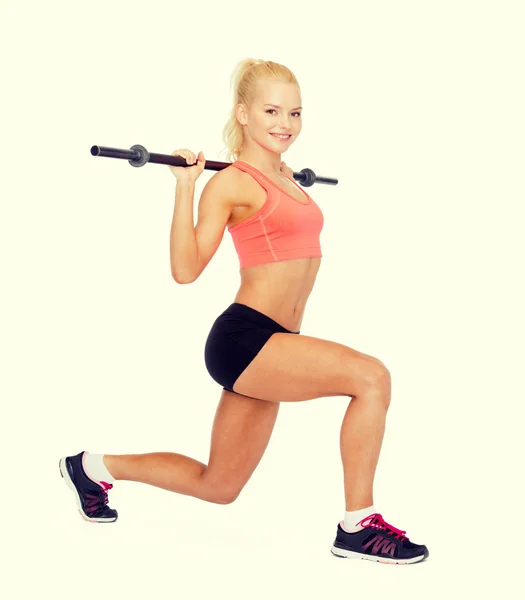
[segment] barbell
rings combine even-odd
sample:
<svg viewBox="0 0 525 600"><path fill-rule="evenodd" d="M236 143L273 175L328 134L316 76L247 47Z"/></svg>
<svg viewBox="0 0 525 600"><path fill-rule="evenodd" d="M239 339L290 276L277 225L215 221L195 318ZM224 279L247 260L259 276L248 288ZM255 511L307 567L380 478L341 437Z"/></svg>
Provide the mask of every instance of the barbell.
<svg viewBox="0 0 525 600"><path fill-rule="evenodd" d="M174 166L186 167L193 166L188 164L184 158L178 156L154 153L150 153L144 146L136 144L129 149L120 149L95 145L91 147L91 154L94 156L125 159L134 167L143 167L147 162ZM331 185L337 185L338 180L333 178L324 177L316 175L314 171L308 168L304 168L299 172L293 172L293 178L305 187L309 187L316 183ZM204 169L219 171L227 167L233 163L206 160Z"/></svg>

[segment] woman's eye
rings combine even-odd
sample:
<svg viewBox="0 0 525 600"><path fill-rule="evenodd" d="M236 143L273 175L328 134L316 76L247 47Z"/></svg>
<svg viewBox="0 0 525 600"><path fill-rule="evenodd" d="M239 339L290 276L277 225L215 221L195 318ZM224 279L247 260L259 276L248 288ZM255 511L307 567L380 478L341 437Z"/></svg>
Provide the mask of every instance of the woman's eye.
<svg viewBox="0 0 525 600"><path fill-rule="evenodd" d="M266 113L273 112L275 112L275 109L270 109L266 110ZM293 114L298 115L300 118L301 114L300 112L295 112L291 114Z"/></svg>

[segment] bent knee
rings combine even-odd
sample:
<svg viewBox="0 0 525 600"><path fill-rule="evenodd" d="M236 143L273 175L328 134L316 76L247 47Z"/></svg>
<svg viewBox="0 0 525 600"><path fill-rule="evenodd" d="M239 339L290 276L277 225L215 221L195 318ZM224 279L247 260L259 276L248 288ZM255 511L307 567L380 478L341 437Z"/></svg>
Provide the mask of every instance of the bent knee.
<svg viewBox="0 0 525 600"><path fill-rule="evenodd" d="M375 390L381 392L388 406L390 402L391 380L390 370L378 359L374 359L369 365L363 375L361 383L361 388L363 392L367 392L371 390Z"/></svg>
<svg viewBox="0 0 525 600"><path fill-rule="evenodd" d="M242 489L238 487L225 485L224 483L215 483L206 485L205 499L210 502L218 504L224 504L224 505L233 503L241 493Z"/></svg>
<svg viewBox="0 0 525 600"><path fill-rule="evenodd" d="M233 503L237 499L240 494L240 490L239 492L218 491L211 496L211 501L215 503L225 505Z"/></svg>
<svg viewBox="0 0 525 600"><path fill-rule="evenodd" d="M231 496L227 496L220 499L217 503L220 504L224 505L231 504L237 499L238 495L233 495Z"/></svg>

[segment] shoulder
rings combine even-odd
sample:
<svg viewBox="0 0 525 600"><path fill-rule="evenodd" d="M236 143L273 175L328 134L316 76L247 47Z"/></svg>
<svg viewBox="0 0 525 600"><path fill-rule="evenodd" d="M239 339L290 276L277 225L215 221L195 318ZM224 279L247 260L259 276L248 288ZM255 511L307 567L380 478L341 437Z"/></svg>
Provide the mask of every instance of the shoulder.
<svg viewBox="0 0 525 600"><path fill-rule="evenodd" d="M206 187L211 186L218 192L222 191L226 194L235 192L235 186L241 179L239 176L243 174L240 170L232 166L228 166L212 175L206 184Z"/></svg>
<svg viewBox="0 0 525 600"><path fill-rule="evenodd" d="M228 203L228 202L235 203L239 196L239 187L245 180L241 177L245 174L235 167L229 166L213 174L206 184L203 190L203 195L206 191L206 195L212 195Z"/></svg>

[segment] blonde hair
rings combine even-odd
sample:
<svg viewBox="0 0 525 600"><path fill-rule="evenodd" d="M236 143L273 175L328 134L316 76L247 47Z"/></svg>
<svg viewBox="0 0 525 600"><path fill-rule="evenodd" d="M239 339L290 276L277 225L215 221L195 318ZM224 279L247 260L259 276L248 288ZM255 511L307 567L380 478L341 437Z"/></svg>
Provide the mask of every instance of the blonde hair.
<svg viewBox="0 0 525 600"><path fill-rule="evenodd" d="M258 59L246 58L239 62L232 73L231 84L233 88L233 107L227 122L223 130L222 138L227 150L226 160L232 162L237 159L241 152L244 140L243 129L236 116L236 108L239 103L250 106L254 99L256 91L256 85L259 80L266 79L288 83L294 83L300 89L299 83L292 71L282 64Z"/></svg>

